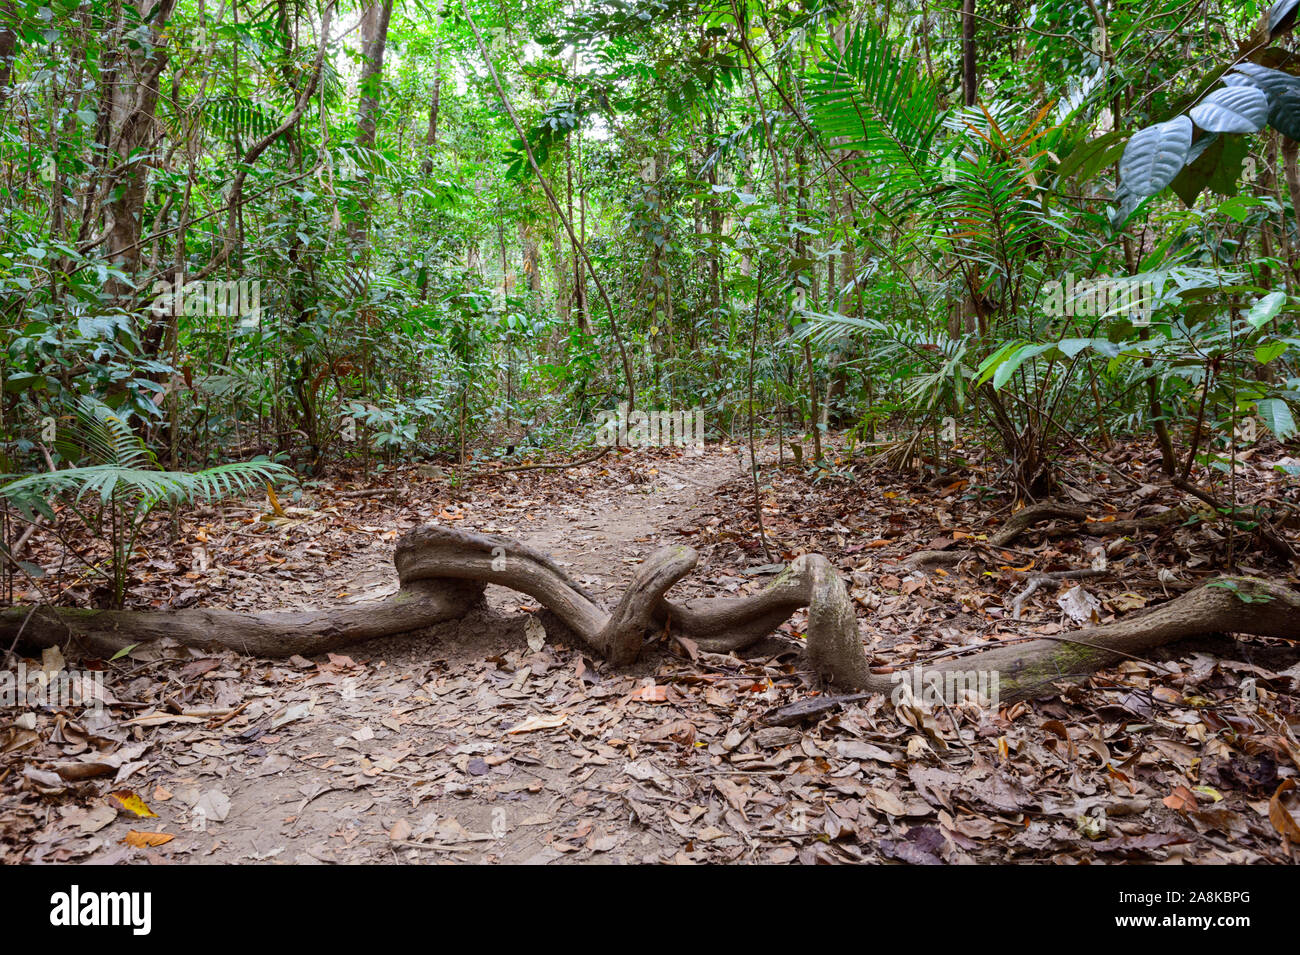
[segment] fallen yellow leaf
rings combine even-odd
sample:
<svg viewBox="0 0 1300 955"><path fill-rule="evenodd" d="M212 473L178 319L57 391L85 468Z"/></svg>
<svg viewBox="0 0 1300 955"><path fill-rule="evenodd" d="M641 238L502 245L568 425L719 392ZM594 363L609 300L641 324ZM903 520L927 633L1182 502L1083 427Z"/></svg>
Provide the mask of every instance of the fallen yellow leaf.
<svg viewBox="0 0 1300 955"><path fill-rule="evenodd" d="M131 791L124 790L110 793L111 797L119 802L121 806L139 817L148 817L157 818L156 814L150 809L140 796Z"/></svg>

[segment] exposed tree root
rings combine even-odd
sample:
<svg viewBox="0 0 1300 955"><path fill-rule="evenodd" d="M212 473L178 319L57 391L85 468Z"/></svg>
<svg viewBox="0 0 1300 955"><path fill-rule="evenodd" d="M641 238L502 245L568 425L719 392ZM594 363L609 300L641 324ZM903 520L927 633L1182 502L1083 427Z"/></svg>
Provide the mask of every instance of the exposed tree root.
<svg viewBox="0 0 1300 955"><path fill-rule="evenodd" d="M1060 519L1070 522L1044 529L1045 536L1056 537L1072 535L1084 530L1090 535L1098 537L1128 536L1178 523L1186 519L1188 512L1183 509L1173 509L1144 518L1121 521L1101 522L1087 522L1085 511L1077 507L1051 502L1044 502L1026 507L1012 516L1001 529L978 547L972 548L920 551L908 557L904 563L910 568L915 569L931 566L948 566L977 556L981 548L999 548L1008 546L1041 520Z"/></svg>
<svg viewBox="0 0 1300 955"><path fill-rule="evenodd" d="M411 631L464 616L482 597L484 584L494 583L533 596L594 650L614 664L628 664L638 657L646 634L664 628L711 651L739 650L770 634L797 609L808 607L807 661L818 674L839 686L866 692L891 692L899 677L887 668L874 667L864 651L854 607L836 567L819 554L798 557L760 593L742 597L669 601L663 594L696 566L696 551L683 545L664 547L645 560L611 613L548 557L510 539L428 525L408 532L399 542L395 558L401 590L394 597L358 606L300 613L247 613L202 609L171 611L99 611L70 608L13 608L0 613L0 640L7 644L19 636L30 646L72 643L104 655L134 644L168 638L187 646L228 648L258 656L313 655L370 639ZM1190 636L1226 631L1300 640L1300 594L1284 585L1248 578L1220 578L1145 614L1060 637L1036 639L918 663L926 679L980 671L997 674L1000 699L1009 700L1050 693L1058 682L1078 680L1121 658ZM1047 512L1041 510L1019 522L1022 528Z"/></svg>
<svg viewBox="0 0 1300 955"><path fill-rule="evenodd" d="M414 581L389 598L356 606L305 612L248 613L202 608L171 611L114 611L73 608L11 608L0 612L0 650L11 645L21 632L20 644L36 647L72 644L92 653L109 656L131 645L166 639L201 648L226 647L249 655L274 658L322 653L373 638L415 630L464 615L481 595L482 587L464 584L454 587L438 582Z"/></svg>
<svg viewBox="0 0 1300 955"><path fill-rule="evenodd" d="M924 680L947 680L947 674L968 674L975 670L997 675L1000 700L1011 701L1051 694L1056 684L1084 680L1097 670L1131 656L1190 637L1216 633L1238 633L1300 640L1300 593L1281 584L1252 578L1222 577L1141 615L1059 636L1035 639L976 652L964 657L945 657L928 664L917 660ZM890 693L899 677L872 672L865 681L845 681L848 688L872 692Z"/></svg>

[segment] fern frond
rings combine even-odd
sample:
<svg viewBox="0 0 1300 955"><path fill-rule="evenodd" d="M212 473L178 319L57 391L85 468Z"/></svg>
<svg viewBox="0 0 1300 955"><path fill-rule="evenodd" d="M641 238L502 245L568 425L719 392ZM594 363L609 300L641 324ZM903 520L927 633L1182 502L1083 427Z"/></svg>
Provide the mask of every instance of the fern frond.
<svg viewBox="0 0 1300 955"><path fill-rule="evenodd" d="M165 471L109 465L95 465L65 469L26 477L0 487L0 495L19 502L71 491L77 501L88 495L98 495L105 505L120 494L136 499L138 512L147 512L160 503L219 499L273 482L289 472L284 466L270 462L236 462L197 472Z"/></svg>

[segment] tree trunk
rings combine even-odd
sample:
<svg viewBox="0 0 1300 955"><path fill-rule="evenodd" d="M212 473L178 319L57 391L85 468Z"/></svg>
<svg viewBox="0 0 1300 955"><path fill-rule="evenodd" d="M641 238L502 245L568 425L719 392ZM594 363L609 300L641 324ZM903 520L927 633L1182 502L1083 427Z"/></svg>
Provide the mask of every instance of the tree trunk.
<svg viewBox="0 0 1300 955"><path fill-rule="evenodd" d="M110 197L104 207L108 258L128 274L137 273L141 263L142 214L145 202L149 150L154 136L155 113L159 95L159 79L167 62L164 32L177 0L133 0L141 21L148 20L149 29L138 35L146 42L138 47L119 41L111 62L113 80L109 97L109 182L105 192ZM117 35L122 38L135 24L123 14L117 23ZM126 291L115 282L112 291L120 294Z"/></svg>
<svg viewBox="0 0 1300 955"><path fill-rule="evenodd" d="M16 50L17 30L20 18L14 0L6 0L0 7L0 47L0 104L10 96L8 88L11 81Z"/></svg>
<svg viewBox="0 0 1300 955"><path fill-rule="evenodd" d="M437 134L440 104L441 82L441 51L440 46L435 53L434 68L436 72L430 98L427 130L425 140L426 155L421 164L421 173L426 176L431 174L433 166L433 157L437 142Z"/></svg>
<svg viewBox="0 0 1300 955"><path fill-rule="evenodd" d="M1300 163L1297 158L1300 154L1300 143L1285 136L1279 134L1284 172L1291 198L1292 210L1296 223L1297 230L1300 230ZM1300 263L1292 263L1292 267L1300 275Z"/></svg>
<svg viewBox="0 0 1300 955"><path fill-rule="evenodd" d="M977 85L975 27L975 0L963 0L961 16L962 34L962 75L963 101L966 106L974 106L977 100Z"/></svg>
<svg viewBox="0 0 1300 955"><path fill-rule="evenodd" d="M357 130L355 141L358 147L369 150L374 148L376 139L385 47L394 0L373 0L362 13L362 65L358 89ZM368 192L362 200L360 218L349 225L349 237L354 246L364 248L371 202ZM369 183L369 174L362 177Z"/></svg>

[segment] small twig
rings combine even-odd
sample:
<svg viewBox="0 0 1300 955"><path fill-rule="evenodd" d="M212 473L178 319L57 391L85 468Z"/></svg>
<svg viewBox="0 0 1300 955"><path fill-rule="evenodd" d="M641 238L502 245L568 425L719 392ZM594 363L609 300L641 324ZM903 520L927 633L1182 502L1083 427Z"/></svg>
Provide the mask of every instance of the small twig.
<svg viewBox="0 0 1300 955"><path fill-rule="evenodd" d="M474 851L474 844L467 845L463 844L428 844L405 840L391 840L391 844L410 848L446 852L461 853ZM481 840L485 842L489 840Z"/></svg>
<svg viewBox="0 0 1300 955"><path fill-rule="evenodd" d="M970 753L973 758L977 758L976 750L963 738L960 730L960 726L955 715L946 699L940 694L939 699L952 724L954 732L959 743Z"/></svg>
<svg viewBox="0 0 1300 955"><path fill-rule="evenodd" d="M592 463L602 458L612 450L613 445L605 447L595 455L577 461L561 463L551 463L520 465L503 468L493 471L475 473L474 477L496 474L534 470L566 469L572 467L576 467Z"/></svg>
<svg viewBox="0 0 1300 955"><path fill-rule="evenodd" d="M248 700L241 703L222 716L216 717L207 724L207 729L217 729L226 724L248 707L252 701Z"/></svg>
<svg viewBox="0 0 1300 955"><path fill-rule="evenodd" d="M1112 571L1105 569L1099 570L1089 568L1055 572L1036 573L1029 577L1026 588L1012 600L1013 619L1020 620L1024 602L1043 584L1061 580L1093 578L1110 575Z"/></svg>
<svg viewBox="0 0 1300 955"><path fill-rule="evenodd" d="M342 499L356 499L387 496L394 496L400 493L398 488L373 488L369 489L352 490L339 492L333 496Z"/></svg>

